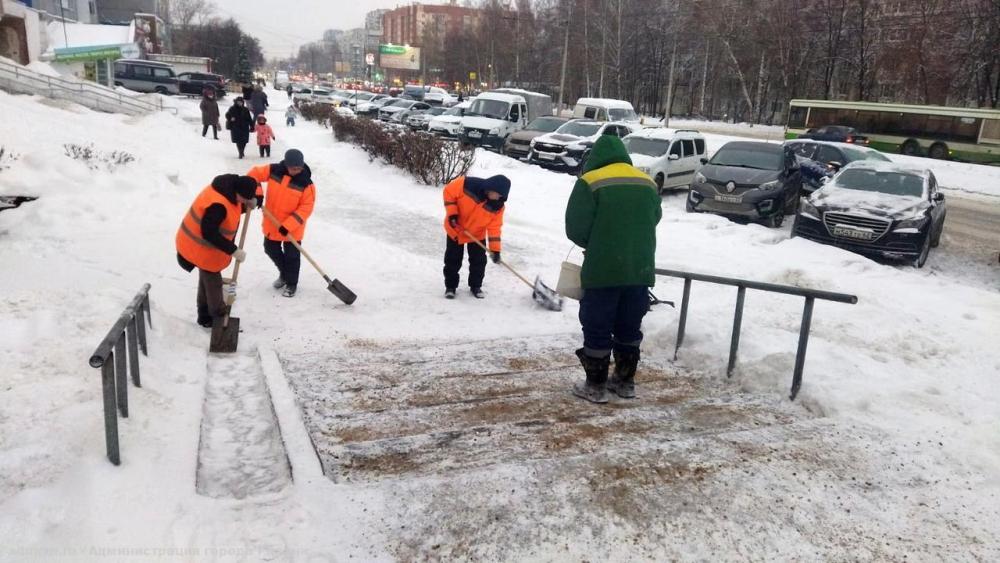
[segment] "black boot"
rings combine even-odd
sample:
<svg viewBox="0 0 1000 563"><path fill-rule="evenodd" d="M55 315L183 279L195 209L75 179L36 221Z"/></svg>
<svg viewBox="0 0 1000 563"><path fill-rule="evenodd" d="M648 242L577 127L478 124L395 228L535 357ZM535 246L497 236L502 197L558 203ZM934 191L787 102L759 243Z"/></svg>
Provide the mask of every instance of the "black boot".
<svg viewBox="0 0 1000 563"><path fill-rule="evenodd" d="M211 316L208 311L207 307L198 307L197 324L203 327L210 328L212 327L213 320Z"/></svg>
<svg viewBox="0 0 1000 563"><path fill-rule="evenodd" d="M586 355L583 348L576 350L576 354L579 359L586 373L586 382L574 385L573 394L588 401L595 403L607 403L609 399L606 387L611 357L597 358Z"/></svg>
<svg viewBox="0 0 1000 563"><path fill-rule="evenodd" d="M629 399L635 398L635 390L634 379L640 357L640 351L638 347L628 346L614 349L615 368L614 373L609 380L607 384L608 390L618 395L619 397Z"/></svg>

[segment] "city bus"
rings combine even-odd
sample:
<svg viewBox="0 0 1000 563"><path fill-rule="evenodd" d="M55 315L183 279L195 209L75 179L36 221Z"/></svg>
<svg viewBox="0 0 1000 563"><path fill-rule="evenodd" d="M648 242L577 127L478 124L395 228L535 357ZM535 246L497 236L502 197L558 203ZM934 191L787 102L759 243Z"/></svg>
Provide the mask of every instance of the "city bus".
<svg viewBox="0 0 1000 563"><path fill-rule="evenodd" d="M935 106L926 106L826 100L791 100L785 131L786 139L795 138L811 129L829 125L852 126L869 139L869 146L879 151L987 164L1000 164L1000 110Z"/></svg>

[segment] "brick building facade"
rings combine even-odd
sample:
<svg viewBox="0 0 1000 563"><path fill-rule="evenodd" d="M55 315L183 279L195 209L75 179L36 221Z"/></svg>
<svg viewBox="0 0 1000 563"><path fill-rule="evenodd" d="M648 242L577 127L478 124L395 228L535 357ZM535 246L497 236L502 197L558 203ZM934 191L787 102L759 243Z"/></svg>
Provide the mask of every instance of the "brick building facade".
<svg viewBox="0 0 1000 563"><path fill-rule="evenodd" d="M426 5L417 3L385 12L382 17L382 42L400 45L420 46L425 29L432 26L443 32L450 32L472 27L477 22L479 11L475 9L458 6L456 0L451 0L450 4L444 5Z"/></svg>

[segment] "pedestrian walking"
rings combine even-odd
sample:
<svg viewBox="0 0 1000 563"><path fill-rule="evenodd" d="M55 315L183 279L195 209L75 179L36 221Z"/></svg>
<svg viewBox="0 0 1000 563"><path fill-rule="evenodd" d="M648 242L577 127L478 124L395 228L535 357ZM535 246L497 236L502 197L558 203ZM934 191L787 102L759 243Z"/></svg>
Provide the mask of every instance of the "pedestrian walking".
<svg viewBox="0 0 1000 563"><path fill-rule="evenodd" d="M272 129L267 123L267 119L263 114L257 117L255 130L256 134L256 140L261 158L265 156L270 157L271 153L271 141L276 139Z"/></svg>
<svg viewBox="0 0 1000 563"><path fill-rule="evenodd" d="M250 109L253 114L254 121L256 121L257 117L266 113L267 107L269 106L267 96L263 89L258 85L254 90L251 98L249 101Z"/></svg>
<svg viewBox="0 0 1000 563"><path fill-rule="evenodd" d="M468 285L473 296L479 299L486 298L482 288L487 260L486 252L476 241L488 247L494 264L500 262L501 236L505 206L511 184L507 176L497 175L486 179L462 176L447 184L443 191L445 214L444 228L447 236L443 271L446 290L445 297L454 300L460 279L459 274L467 248L469 262Z"/></svg>
<svg viewBox="0 0 1000 563"><path fill-rule="evenodd" d="M288 99L291 100L293 95L293 86L289 83L286 87L285 89L287 94Z"/></svg>
<svg viewBox="0 0 1000 563"><path fill-rule="evenodd" d="M189 273L198 267L199 278L196 302L197 310L197 323L204 327L211 327L214 319L226 314L221 273L232 261L243 262L246 257L245 251L237 247L234 241L242 213L256 205L257 181L253 178L231 174L225 174L215 177L211 184L203 189L185 213L175 237L178 264Z"/></svg>
<svg viewBox="0 0 1000 563"><path fill-rule="evenodd" d="M640 357L641 322L649 307L648 289L654 285L655 228L662 216L661 201L654 181L646 174L634 168L621 138L605 135L596 142L569 199L564 219L567 237L585 250L581 279L584 292L580 304L579 318L582 325L584 344L576 353L586 373L586 381L573 386L573 394L594 403L607 403L609 390L624 398L635 398L634 378ZM612 353L615 361L614 375L608 378Z"/></svg>
<svg viewBox="0 0 1000 563"><path fill-rule="evenodd" d="M253 130L253 119L250 113L246 107L242 97L237 97L227 112L226 117L226 126L230 133L232 142L237 146L239 159L243 159L245 155L245 148L249 141L250 134Z"/></svg>
<svg viewBox="0 0 1000 563"><path fill-rule="evenodd" d="M265 252L278 269L279 276L272 284L275 289L284 289L283 297L294 297L297 290L301 260L300 251L285 238L289 236L301 244L307 222L313 210L315 202L315 188L311 179L311 170L305 163L303 153L295 148L285 152L284 159L279 163L253 167L247 174L263 186L264 207L279 221L280 226L276 226L266 215L263 220L264 246Z"/></svg>
<svg viewBox="0 0 1000 563"><path fill-rule="evenodd" d="M245 83L241 88L242 97L249 103L251 99L254 92L254 86L250 83Z"/></svg>
<svg viewBox="0 0 1000 563"><path fill-rule="evenodd" d="M218 140L218 136L220 112L215 96L215 89L205 89L200 105L203 128L202 137L205 137L210 126L211 126L214 140Z"/></svg>
<svg viewBox="0 0 1000 563"><path fill-rule="evenodd" d="M294 127L295 125L296 119L299 114L299 112L294 105L289 105L286 109L285 115L286 121L286 126Z"/></svg>

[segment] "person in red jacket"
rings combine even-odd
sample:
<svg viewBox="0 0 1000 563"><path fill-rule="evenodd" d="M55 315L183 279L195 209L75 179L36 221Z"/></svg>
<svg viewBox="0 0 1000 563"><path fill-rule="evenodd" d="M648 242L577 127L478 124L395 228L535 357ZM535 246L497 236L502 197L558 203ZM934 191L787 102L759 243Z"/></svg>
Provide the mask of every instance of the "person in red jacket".
<svg viewBox="0 0 1000 563"><path fill-rule="evenodd" d="M264 207L273 214L279 223L278 227L265 215L263 220L264 250L278 268L279 276L272 285L276 289L284 288L283 297L293 297L296 293L302 255L295 246L286 240L289 235L301 244L304 234L306 223L313 210L315 202L315 188L311 179L311 171L305 163L303 153L296 149L286 151L283 162L254 167L247 174L261 184L267 184L266 190L258 188L258 197L264 197Z"/></svg>
<svg viewBox="0 0 1000 563"><path fill-rule="evenodd" d="M445 298L455 299L464 254L466 246L469 258L469 272L468 281L471 293L478 299L486 297L481 287L485 276L486 251L476 243L488 240L488 247L495 263L500 262L501 236L505 204L510 190L510 180L505 176L499 175L488 178L458 177L444 187L443 194L445 213L444 227L447 237L444 260Z"/></svg>
<svg viewBox="0 0 1000 563"><path fill-rule="evenodd" d="M185 214L175 237L178 264L185 270L191 273L196 267L200 270L197 297L197 323L204 327L212 327L213 318L225 315L221 273L232 261L243 262L247 254L234 243L242 213L258 204L256 200L257 181L251 177L224 174L213 179L212 183L201 191Z"/></svg>

